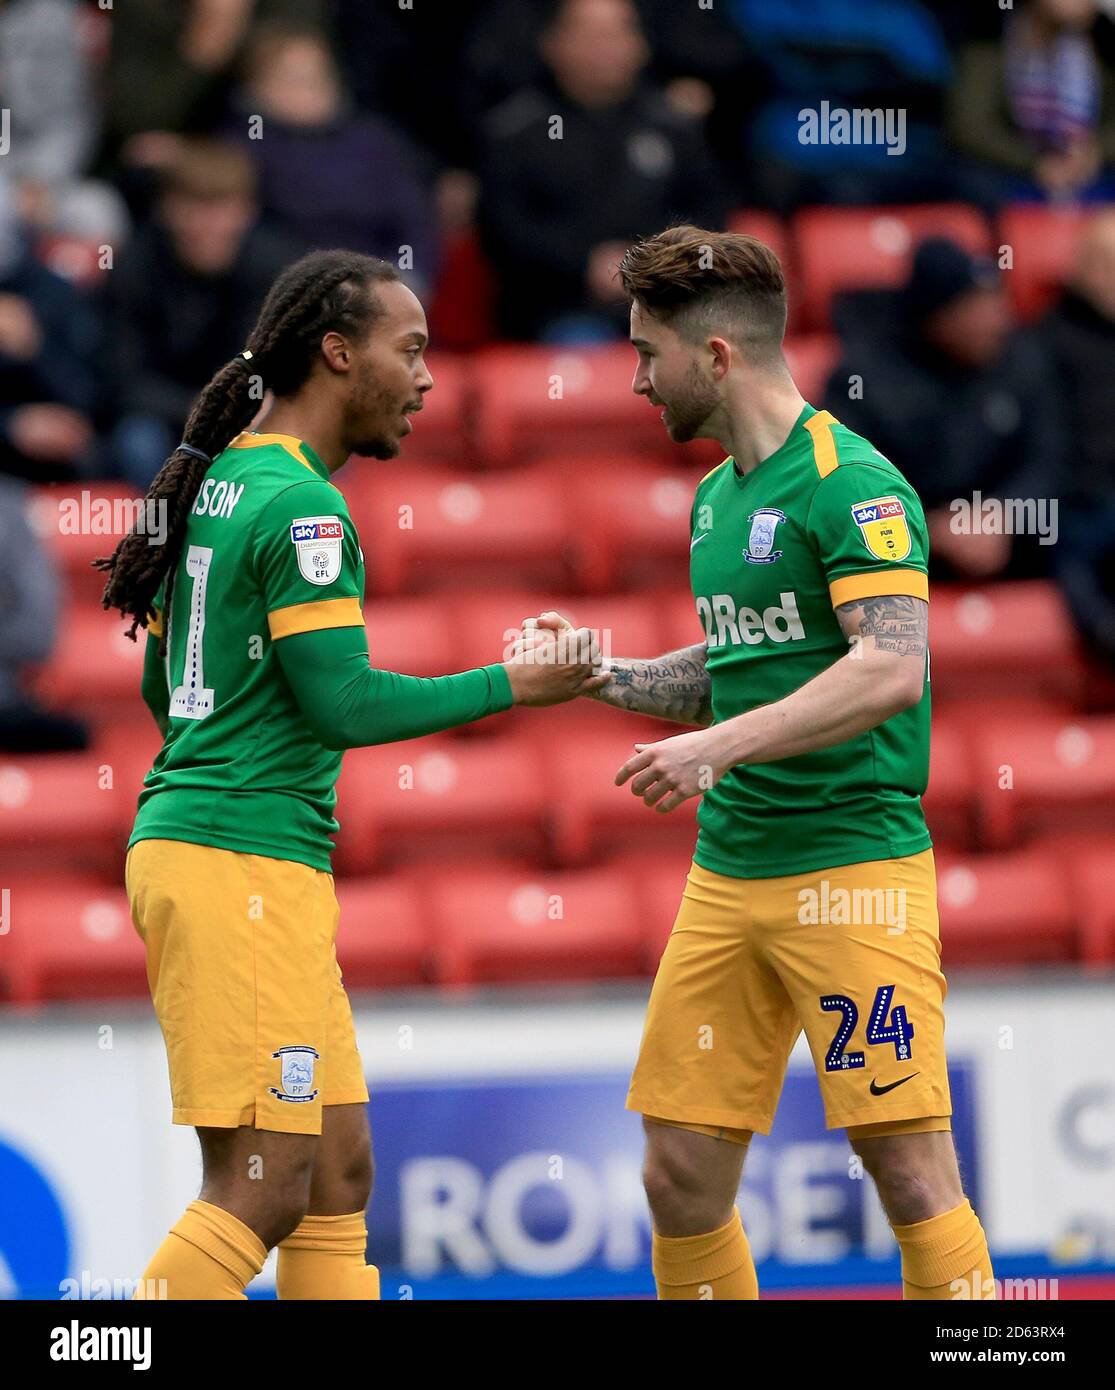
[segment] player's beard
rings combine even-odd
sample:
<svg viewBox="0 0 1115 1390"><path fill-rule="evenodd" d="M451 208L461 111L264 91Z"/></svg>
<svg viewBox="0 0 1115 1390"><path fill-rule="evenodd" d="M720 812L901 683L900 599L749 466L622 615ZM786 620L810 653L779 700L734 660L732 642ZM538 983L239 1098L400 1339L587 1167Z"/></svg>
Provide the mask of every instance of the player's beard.
<svg viewBox="0 0 1115 1390"><path fill-rule="evenodd" d="M719 404L719 397L714 386L704 379L697 364L691 362L681 387L667 404L667 428L672 440L678 443L687 443L698 437L701 430Z"/></svg>
<svg viewBox="0 0 1115 1390"><path fill-rule="evenodd" d="M356 437L350 451L357 456L386 460L396 457L400 452L401 440L397 437L391 437L387 430L377 431L374 422L397 418L401 411L393 394L377 382L373 370L366 363L361 370L357 402L351 414L360 421L355 430Z"/></svg>

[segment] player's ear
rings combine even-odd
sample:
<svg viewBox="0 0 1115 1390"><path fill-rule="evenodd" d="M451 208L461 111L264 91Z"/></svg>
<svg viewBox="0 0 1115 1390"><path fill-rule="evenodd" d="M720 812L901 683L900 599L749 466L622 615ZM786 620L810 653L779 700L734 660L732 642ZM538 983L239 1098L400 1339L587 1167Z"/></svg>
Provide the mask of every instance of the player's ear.
<svg viewBox="0 0 1115 1390"><path fill-rule="evenodd" d="M732 361L732 347L724 338L715 337L708 340L708 349L712 355L713 361L713 374L718 380L723 378L730 369Z"/></svg>
<svg viewBox="0 0 1115 1390"><path fill-rule="evenodd" d="M331 330L323 336L321 347L321 353L329 370L342 374L350 370L352 362L352 351L347 339L341 334Z"/></svg>

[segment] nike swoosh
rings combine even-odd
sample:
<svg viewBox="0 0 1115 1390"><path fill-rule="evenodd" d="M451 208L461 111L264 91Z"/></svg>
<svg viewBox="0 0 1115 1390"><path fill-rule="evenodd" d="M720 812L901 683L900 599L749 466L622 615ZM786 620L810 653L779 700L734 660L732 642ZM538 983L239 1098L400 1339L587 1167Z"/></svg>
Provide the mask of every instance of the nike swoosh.
<svg viewBox="0 0 1115 1390"><path fill-rule="evenodd" d="M869 1088L871 1095L880 1096L886 1094L901 1085L920 1074L921 1073L913 1073L908 1076L897 1081L881 1087L880 1088L873 1078Z"/></svg>
<svg viewBox="0 0 1115 1390"><path fill-rule="evenodd" d="M706 531L701 533L696 537L692 539L690 548L691 550L711 533Z"/></svg>

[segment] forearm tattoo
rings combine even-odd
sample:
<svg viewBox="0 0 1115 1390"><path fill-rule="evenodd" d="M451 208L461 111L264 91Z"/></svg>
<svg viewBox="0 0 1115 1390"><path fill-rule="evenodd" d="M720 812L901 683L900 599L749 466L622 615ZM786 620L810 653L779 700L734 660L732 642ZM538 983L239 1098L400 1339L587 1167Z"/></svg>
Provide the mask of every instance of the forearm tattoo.
<svg viewBox="0 0 1115 1390"><path fill-rule="evenodd" d="M613 678L592 694L594 698L619 708L685 724L706 725L712 722L711 679L706 667L707 649L705 643L673 652L652 660L613 658L606 664Z"/></svg>
<svg viewBox="0 0 1115 1390"><path fill-rule="evenodd" d="M928 604L923 600L905 595L889 595L855 600L838 606L836 612L844 632L851 642L873 636L876 649L904 655L925 655L928 635Z"/></svg>

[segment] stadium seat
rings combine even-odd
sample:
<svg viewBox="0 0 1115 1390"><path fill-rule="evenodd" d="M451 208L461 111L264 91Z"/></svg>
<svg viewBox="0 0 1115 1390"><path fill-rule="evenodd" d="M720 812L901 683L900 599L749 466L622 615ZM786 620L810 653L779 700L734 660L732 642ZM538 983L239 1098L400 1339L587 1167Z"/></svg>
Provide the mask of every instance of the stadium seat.
<svg viewBox="0 0 1115 1390"><path fill-rule="evenodd" d="M1115 714L1069 720L1000 720L986 725L976 739L974 765L981 830L988 846L997 848L1017 843L1023 835L1038 831L1115 831Z"/></svg>
<svg viewBox="0 0 1115 1390"><path fill-rule="evenodd" d="M342 826L335 858L339 873L364 873L384 860L441 859L455 851L467 854L479 847L537 854L543 850L548 792L545 769L532 744L513 733L469 740L434 737L352 750L346 756L338 788L338 818Z"/></svg>
<svg viewBox="0 0 1115 1390"><path fill-rule="evenodd" d="M811 333L788 338L785 344L785 353L790 371L799 390L804 398L811 403L820 404L830 377L840 357L840 342L834 335L823 333Z"/></svg>
<svg viewBox="0 0 1115 1390"><path fill-rule="evenodd" d="M579 349L536 346L512 346L489 349L480 355L476 363L478 452L482 466L503 467L547 454L577 451L643 453L669 458L674 450L656 409L630 389L638 360L628 344Z"/></svg>
<svg viewBox="0 0 1115 1390"><path fill-rule="evenodd" d="M351 989L370 988L378 989L416 986L429 982L431 947L430 919L415 880L403 874L369 878L337 878L336 890L341 912L336 951L346 987Z"/></svg>
<svg viewBox="0 0 1115 1390"><path fill-rule="evenodd" d="M666 854L635 851L618 857L613 863L629 876L633 898L638 908L643 938L644 958L647 972L652 974L656 971L677 914L692 861L692 848Z"/></svg>
<svg viewBox="0 0 1115 1390"><path fill-rule="evenodd" d="M946 972L955 965L999 966L1075 959L1079 951L1079 933L1061 865L1055 857L1039 849L989 856L962 856L943 852L936 855L943 967Z"/></svg>
<svg viewBox="0 0 1115 1390"><path fill-rule="evenodd" d="M105 575L91 566L95 558L111 555L122 537L126 535L142 512L141 499L128 485L114 480L78 482L35 487L30 505L30 520L62 572L70 598L98 605L104 590Z"/></svg>
<svg viewBox="0 0 1115 1390"><path fill-rule="evenodd" d="M0 943L0 974L6 975L10 997L17 1003L36 1003L48 1000L137 996L147 994L145 949L135 930L123 888L91 875L50 874L16 879L10 884L9 907L10 930Z"/></svg>
<svg viewBox="0 0 1115 1390"><path fill-rule="evenodd" d="M665 585L673 575L680 588L688 585L689 521L697 477L679 470L649 467L637 461L617 461L604 454L580 461L562 476L568 495L577 499L571 515L570 542L575 573L580 585L591 590L638 586L640 580Z"/></svg>
<svg viewBox="0 0 1115 1390"><path fill-rule="evenodd" d="M140 691L147 635L139 630L135 642L127 636L127 625L118 613L81 605L69 605L60 623L57 646L36 679L36 691L45 702L93 719L151 719L141 702Z"/></svg>
<svg viewBox="0 0 1115 1390"><path fill-rule="evenodd" d="M365 604L364 613L370 662L379 669L429 677L445 674L453 669L453 642L444 599L435 596L368 600Z"/></svg>
<svg viewBox="0 0 1115 1390"><path fill-rule="evenodd" d="M991 247L991 230L982 214L967 204L946 203L867 208L811 207L796 213L793 223L802 328L828 329L832 298L843 290L897 287L905 280L916 244L929 236L947 236L974 253L987 253Z"/></svg>
<svg viewBox="0 0 1115 1390"><path fill-rule="evenodd" d="M699 798L691 798L669 814L662 814L631 793L630 784L616 787L614 778L620 767L635 753L634 744L653 742L672 733L682 733L680 727L664 733L634 715L629 720L558 745L547 745L543 750L553 791L551 814L554 851L558 861L571 866L583 864L613 851L635 848L674 850L681 853L691 849L695 839L695 817Z"/></svg>
<svg viewBox="0 0 1115 1390"><path fill-rule="evenodd" d="M435 967L438 980L445 985L466 986L489 982L542 983L636 976L643 973L641 926L627 876L610 868L573 872L549 870L497 863L443 869L431 882L429 891L435 930Z"/></svg>
<svg viewBox="0 0 1115 1390"><path fill-rule="evenodd" d="M410 467L383 471L353 480L347 494L353 518L364 542L369 591L391 596L401 590L458 588L467 583L530 583L566 587L565 551L567 527L565 494L553 472L523 469L496 475L468 477L455 472Z"/></svg>
<svg viewBox="0 0 1115 1390"><path fill-rule="evenodd" d="M741 208L732 212L727 219L727 230L733 233L749 235L758 239L770 248L777 255L785 270L790 270L791 247L785 223L778 215L765 209Z"/></svg>
<svg viewBox="0 0 1115 1390"><path fill-rule="evenodd" d="M484 252L474 228L468 227L456 231L446 237L442 250L441 266L431 303L429 317L432 338L437 343L455 352L470 352L493 341L497 335L496 314L497 285L493 267Z"/></svg>
<svg viewBox="0 0 1115 1390"><path fill-rule="evenodd" d="M1072 698L1081 686L1082 674L1078 640L1071 617L1058 588L1048 581L1018 581L974 588L957 585L934 584L931 588L930 617L931 677L935 694L984 699L1008 692L1016 697L1022 694Z"/></svg>
<svg viewBox="0 0 1115 1390"><path fill-rule="evenodd" d="M688 583L685 585L657 592L653 596L660 617L662 636L662 652L669 652L705 642L705 636Z"/></svg>
<svg viewBox="0 0 1115 1390"><path fill-rule="evenodd" d="M471 410L472 400L471 376L467 358L432 352L425 359L435 387L424 395L422 411L412 417L413 433L407 437L404 448L408 463L429 459L459 468L468 466L472 460ZM366 460L356 459L351 461L346 472L364 468L376 473L377 465Z"/></svg>
<svg viewBox="0 0 1115 1390"><path fill-rule="evenodd" d="M930 770L928 788L922 801L934 844L948 843L963 847L972 842L975 813L972 758L965 734L958 722L947 717L936 716L933 721L930 748Z"/></svg>
<svg viewBox="0 0 1115 1390"><path fill-rule="evenodd" d="M79 753L51 753L25 757L0 753L0 849L8 862L18 862L22 871L48 873L69 868L114 872L122 869L124 848L135 813L138 793L160 742L153 722L144 710L144 720L126 734Z"/></svg>
<svg viewBox="0 0 1115 1390"><path fill-rule="evenodd" d="M1050 305L1073 270L1081 232L1089 216L1095 214L1079 206L1047 206L1039 204L1019 204L1004 209L1000 217L1001 241L1010 251L1013 263L1005 278L1017 313L1025 320L1035 319Z"/></svg>
<svg viewBox="0 0 1115 1390"><path fill-rule="evenodd" d="M1115 963L1115 838L1080 839L1076 838L1059 849L1063 863L1068 866L1068 885L1080 926L1083 960L1090 971L1110 970Z"/></svg>

